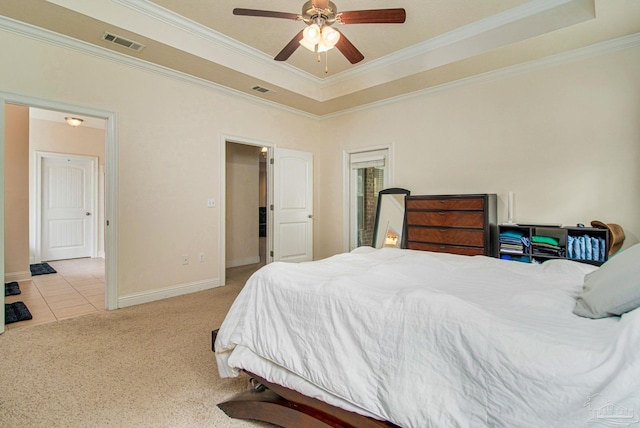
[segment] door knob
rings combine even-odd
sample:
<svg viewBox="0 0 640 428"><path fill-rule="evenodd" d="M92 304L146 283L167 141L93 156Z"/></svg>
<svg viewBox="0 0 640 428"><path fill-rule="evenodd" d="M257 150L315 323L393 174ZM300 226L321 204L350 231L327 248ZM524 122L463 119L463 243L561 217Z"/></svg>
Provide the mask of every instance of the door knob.
<svg viewBox="0 0 640 428"><path fill-rule="evenodd" d="M86 216L90 216L92 214L90 212L86 212L85 214Z"/></svg>

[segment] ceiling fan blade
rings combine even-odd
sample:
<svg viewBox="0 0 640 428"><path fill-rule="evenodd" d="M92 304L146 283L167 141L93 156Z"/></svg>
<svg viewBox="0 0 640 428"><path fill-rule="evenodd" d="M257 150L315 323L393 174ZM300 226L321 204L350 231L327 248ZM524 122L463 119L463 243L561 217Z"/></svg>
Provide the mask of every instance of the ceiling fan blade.
<svg viewBox="0 0 640 428"><path fill-rule="evenodd" d="M271 11L257 10L253 9L233 8L233 15L250 16L262 17L277 18L290 19L295 20L299 20L300 16L296 14L290 13Z"/></svg>
<svg viewBox="0 0 640 428"><path fill-rule="evenodd" d="M299 43L303 36L303 30L301 30L276 56L274 59L277 61L286 61L295 51L300 45Z"/></svg>
<svg viewBox="0 0 640 428"><path fill-rule="evenodd" d="M392 23L404 23L406 19L406 11L402 8L397 8L393 9L363 10L341 12L339 15L340 22L344 24L370 24L375 23L379 24Z"/></svg>
<svg viewBox="0 0 640 428"><path fill-rule="evenodd" d="M355 64L363 60L364 58L363 54L347 39L345 35L341 31L341 35L335 47L342 53L351 64Z"/></svg>

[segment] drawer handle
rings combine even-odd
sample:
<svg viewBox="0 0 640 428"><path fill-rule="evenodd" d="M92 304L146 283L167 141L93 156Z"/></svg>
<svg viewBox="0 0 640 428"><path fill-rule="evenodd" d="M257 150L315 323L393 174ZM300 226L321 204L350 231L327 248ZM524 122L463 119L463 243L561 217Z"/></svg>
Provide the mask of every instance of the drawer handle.
<svg viewBox="0 0 640 428"><path fill-rule="evenodd" d="M443 233L447 232L447 229L439 229L440 234L441 233Z"/></svg>
<svg viewBox="0 0 640 428"><path fill-rule="evenodd" d="M444 213L446 212L440 211L439 210L438 215L442 216L446 214Z"/></svg>

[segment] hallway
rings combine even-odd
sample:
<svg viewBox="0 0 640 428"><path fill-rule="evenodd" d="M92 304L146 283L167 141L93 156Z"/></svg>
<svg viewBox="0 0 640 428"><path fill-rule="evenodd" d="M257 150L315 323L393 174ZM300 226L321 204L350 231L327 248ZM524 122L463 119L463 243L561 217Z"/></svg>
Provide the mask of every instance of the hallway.
<svg viewBox="0 0 640 428"><path fill-rule="evenodd" d="M31 313L33 318L29 320L8 324L5 329L11 329L46 323L101 311L105 311L105 262L103 258L83 258L48 262L58 273L34 276L29 280L19 282L21 295L5 296L5 303L12 303L18 301L23 301Z"/></svg>

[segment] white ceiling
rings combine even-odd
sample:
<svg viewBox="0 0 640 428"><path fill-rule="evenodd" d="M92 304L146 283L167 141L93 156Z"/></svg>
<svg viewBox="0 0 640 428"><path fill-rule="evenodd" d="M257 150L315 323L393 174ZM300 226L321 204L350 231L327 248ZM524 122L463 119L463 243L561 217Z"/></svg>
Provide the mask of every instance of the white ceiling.
<svg viewBox="0 0 640 428"><path fill-rule="evenodd" d="M353 66L335 48L327 54L329 73L325 74L325 57L319 65L314 54L301 47L284 63L274 61L273 57L305 26L304 22L273 18L234 16L231 11L236 7L301 14L303 1L274 0L1 0L0 15L11 19L0 19L0 28L19 21L85 42L96 49L113 51L192 76L202 81L221 86L317 116L323 116L507 68L533 62L640 33L640 2L636 0L433 0L418 1L398 0L334 0L339 11L394 8L401 7L407 11L405 24L365 24L335 25L363 53L365 60ZM136 52L102 40L105 30L146 45L142 51ZM271 93L263 94L250 89L256 85L270 89Z"/></svg>

